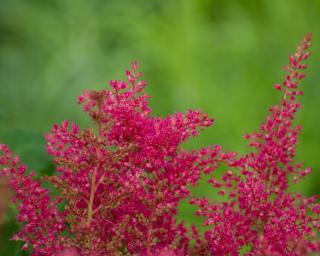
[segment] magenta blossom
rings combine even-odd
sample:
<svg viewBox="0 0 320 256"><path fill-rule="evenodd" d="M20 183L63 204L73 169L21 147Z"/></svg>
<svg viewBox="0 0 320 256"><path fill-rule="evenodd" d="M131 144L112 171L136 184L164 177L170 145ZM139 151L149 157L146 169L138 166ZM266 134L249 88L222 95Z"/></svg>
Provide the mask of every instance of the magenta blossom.
<svg viewBox="0 0 320 256"><path fill-rule="evenodd" d="M299 71L307 67L302 63L310 55L306 51L310 44L311 36L307 35L285 68L287 73L283 84L276 84L275 88L283 93L281 102L270 109L271 113L258 131L246 136L253 151L240 157L236 152L226 152L218 145L190 151L183 150L180 144L195 136L203 129L212 125L213 120L199 110L188 110L185 114L178 113L162 118L153 116L144 89L146 85L137 69L137 63L133 63L131 69L126 71L127 81L111 81L109 90L85 91L77 100L92 120L92 128L81 129L77 124L65 121L60 125L54 125L51 132L45 135L47 151L54 159L56 170L55 175L36 180L34 172L27 172L26 168L7 146L0 144L0 176L6 177L14 193L13 201L18 207L17 221L21 223L21 229L12 239L25 242L22 249L30 251L33 256L106 256L135 255L139 256L254 255L304 255L320 252L320 244L318 239L320 206L317 202L317 197L306 198L301 195L288 192L289 178L296 182L310 172L311 168L302 169L301 165L294 162L298 134L301 128L292 124L299 106L297 96L303 93L297 89L298 83L305 75ZM212 202L207 198L193 198L190 203L200 206L197 215L203 216L207 231L203 234L194 226L189 227L175 219L181 200L191 198L190 186L197 184L202 173L210 174L222 164L228 167L221 180L210 177L209 181L225 201ZM44 188L42 183L48 183L54 191Z"/></svg>
<svg viewBox="0 0 320 256"><path fill-rule="evenodd" d="M307 255L311 253L320 252L320 244L317 234L320 227L319 223L320 204L316 202L317 196L306 198L298 193L289 193L288 188L289 179L292 178L294 182L310 173L310 168L302 169L301 165L294 162L298 134L302 127L293 124L296 112L300 106L296 96L303 94L298 88L298 83L305 75L300 71L307 67L302 62L309 57L310 53L306 51L310 45L311 36L309 33L298 47L296 52L289 59L289 64L285 66L286 74L283 84L276 84L275 88L282 93L281 103L270 108L270 114L261 125L260 131L249 134L244 137L249 140L249 146L253 148L252 152L239 157L226 157L223 162L227 164L227 170L220 181L212 177L209 181L212 185L224 199L222 203L215 202L211 203L206 198L193 200L200 208L198 215L206 217L205 225L212 228L205 232L205 240L208 255L238 255L240 251L247 255L277 255L285 256ZM212 161L216 166L216 157Z"/></svg>

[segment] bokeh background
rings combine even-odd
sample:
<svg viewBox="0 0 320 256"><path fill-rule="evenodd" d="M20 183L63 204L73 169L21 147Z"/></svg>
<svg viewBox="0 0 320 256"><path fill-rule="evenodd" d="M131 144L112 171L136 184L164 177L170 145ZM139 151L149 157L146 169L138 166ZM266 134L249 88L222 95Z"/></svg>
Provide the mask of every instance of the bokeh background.
<svg viewBox="0 0 320 256"><path fill-rule="evenodd" d="M52 125L66 119L76 121L84 127L90 122L76 103L76 98L84 89L101 89L107 86L110 79L124 79L124 71L133 60L138 60L149 84L147 91L152 97L150 102L155 114L162 116L191 108L201 108L216 119L215 125L184 146L188 148L198 148L205 145L217 143L230 150L246 151L246 142L241 136L258 128L268 109L280 96L271 86L283 79L283 68L289 53L293 52L299 40L308 32L314 33L312 54L307 78L302 84L305 95L302 100L303 107L298 116L298 121L304 128L299 142L297 159L313 167L314 173L296 187L306 195L319 194L320 162L319 158L320 146L320 1L314 0L144 0L0 0L0 141L9 144L14 151L19 153L31 169L35 169L39 175L52 173L54 169L44 149L43 134L51 129ZM21 244L7 240L18 227L14 221L15 209L11 206L0 229L0 255L25 255L18 251ZM189 222L193 221L192 210L183 203L178 217ZM198 195L210 194L208 187L203 184L193 192Z"/></svg>

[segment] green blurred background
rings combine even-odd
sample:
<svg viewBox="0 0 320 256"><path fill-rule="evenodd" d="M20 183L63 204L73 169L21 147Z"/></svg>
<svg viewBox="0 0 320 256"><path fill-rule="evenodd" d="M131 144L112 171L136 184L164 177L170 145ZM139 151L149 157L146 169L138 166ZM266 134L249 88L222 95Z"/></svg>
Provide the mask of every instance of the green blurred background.
<svg viewBox="0 0 320 256"><path fill-rule="evenodd" d="M286 63L288 54L293 51L299 40L308 32L314 33L312 54L306 80L302 82L305 95L302 100L303 108L297 118L304 128L298 147L298 160L314 168L314 172L296 188L306 195L319 194L320 163L319 159L320 141L320 113L319 109L320 93L320 1L316 0L174 0L19 0L0 0L0 141L9 144L14 151L19 153L30 168L37 170L37 174L52 173L53 167L44 149L43 133L49 131L52 125L66 119L77 121L83 126L88 125L88 119L76 103L76 98L83 90L106 88L109 79L124 79L124 71L132 60L138 60L149 84L147 91L152 97L150 102L155 114L162 116L189 108L201 108L216 119L215 125L184 146L191 148L198 148L205 145L218 143L231 150L246 151L246 141L241 137L245 133L257 129L267 113L268 107L276 102L280 95L271 86L283 79L282 66ZM0 255L23 255L17 251L19 244L7 240L17 228L13 216L15 209L11 208L0 231ZM192 209L183 204L179 216L190 222ZM208 187L204 185L194 193L198 195L208 194Z"/></svg>

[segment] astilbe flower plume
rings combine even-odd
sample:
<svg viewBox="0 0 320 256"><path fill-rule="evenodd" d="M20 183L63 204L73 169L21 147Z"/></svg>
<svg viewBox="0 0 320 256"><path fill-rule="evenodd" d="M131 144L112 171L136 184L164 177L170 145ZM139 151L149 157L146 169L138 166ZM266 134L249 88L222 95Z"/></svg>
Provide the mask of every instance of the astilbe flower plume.
<svg viewBox="0 0 320 256"><path fill-rule="evenodd" d="M129 82L111 81L109 90L87 91L77 99L83 106L83 110L88 113L95 124L95 128L80 129L76 124L65 121L60 125L54 125L51 133L46 135L48 153L53 156L57 171L56 175L43 178L58 190L59 194L56 198L52 199L47 189L42 188L39 181L33 179L34 173L26 174L26 169L5 145L1 146L1 164L7 166L1 171L5 175L10 176L13 189L16 193L15 199L20 201L18 220L24 224L21 231L13 238L26 242L24 249L30 246L33 255L55 255L69 248L74 250L80 255L148 255L168 252L182 254L186 254L188 250L189 240L183 223L177 223L175 217L179 201L189 196L187 185L196 183L200 175L200 165L196 164L201 157L197 151L187 152L179 149L179 145L191 136L196 136L199 130L211 125L213 121L199 111L188 110L186 114L178 113L165 118L153 117L147 103L148 96L144 94L145 82L139 80L141 74L137 72L137 64L133 62L131 71L125 71ZM57 211L59 202L63 206L61 211Z"/></svg>
<svg viewBox="0 0 320 256"><path fill-rule="evenodd" d="M35 256L58 255L62 256L139 255L153 256L210 255L302 255L320 251L320 246L318 238L320 205L316 203L317 197L306 198L301 195L288 192L289 176L296 182L311 171L294 162L297 135L301 128L293 125L294 115L299 106L296 96L302 94L297 88L298 81L305 76L298 71L306 67L302 62L310 55L306 51L310 44L311 35L307 35L286 67L287 75L283 84L274 86L283 94L282 103L271 108L271 113L259 131L246 136L253 151L242 156L234 152L225 152L219 145L188 151L181 149L180 145L192 136L197 136L199 131L211 125L213 120L198 110L188 110L186 114L178 113L163 118L152 116L144 89L146 85L137 69L137 63L133 63L130 70L126 71L127 81L110 81L110 90L86 91L77 99L91 119L94 127L82 129L76 124L68 121L53 126L51 133L45 135L48 153L53 156L56 167L56 174L37 180L33 171L28 173L26 167L6 145L0 145L0 176L7 177L14 193L13 202L18 205L17 219L22 225L21 230L12 239L24 241L23 250L28 250ZM212 202L207 198L195 198L190 202L199 206L197 214L204 217L207 230L203 235L194 225L190 228L175 219L180 200L191 197L189 186L197 184L202 173L210 174L221 165L228 167L221 181L212 178L208 181L218 190L218 194L225 198L225 202ZM44 182L50 184L52 190L42 187Z"/></svg>
<svg viewBox="0 0 320 256"><path fill-rule="evenodd" d="M220 180L214 178L208 179L213 187L218 189L218 193L224 197L225 201L211 203L205 198L195 199L191 202L201 207L196 214L206 217L205 225L211 227L205 234L206 252L212 255L237 255L241 252L246 255L308 255L313 252L320 252L320 243L316 236L320 227L319 223L320 205L317 201L317 195L307 198L298 193L290 193L288 189L289 179L293 179L294 183L311 172L310 168L302 169L302 164L294 161L297 142L297 136L302 127L293 125L296 111L301 107L296 97L303 92L297 89L298 83L305 75L300 71L308 66L301 63L309 57L310 53L306 51L310 45L311 34L308 34L299 45L296 52L289 59L289 64L285 67L286 75L283 84L276 84L275 88L283 94L281 103L270 108L270 114L262 124L259 131L244 136L249 140L249 147L254 149L249 153L238 157L234 154L225 158L221 163L226 164L227 170ZM217 164L214 159L213 164Z"/></svg>

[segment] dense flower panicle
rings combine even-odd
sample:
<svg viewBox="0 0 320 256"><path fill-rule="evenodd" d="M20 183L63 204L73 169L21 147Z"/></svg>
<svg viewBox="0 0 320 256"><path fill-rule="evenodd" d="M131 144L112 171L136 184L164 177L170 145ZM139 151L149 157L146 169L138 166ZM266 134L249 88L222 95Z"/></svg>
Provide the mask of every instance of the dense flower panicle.
<svg viewBox="0 0 320 256"><path fill-rule="evenodd" d="M320 211L316 196L309 198L288 192L289 177L293 176L294 183L299 178L306 175L310 172L310 168L302 169L302 165L294 162L297 139L301 127L293 124L296 112L300 106L295 96L303 94L297 89L298 81L305 76L299 71L307 66L301 62L309 57L310 53L306 51L310 45L311 36L309 33L298 47L296 53L289 57L289 63L285 68L287 74L282 85L276 83L275 88L284 94L280 105L276 105L270 108L271 115L266 118L259 131L245 136L249 141L249 146L255 150L236 159L228 158L224 161L227 165L228 169L220 181L213 178L208 181L219 190L218 194L225 195L226 202L210 204L207 199L196 199L191 202L201 206L198 215L207 217L205 224L211 227L205 234L206 242L212 255L238 255L240 251L248 255L307 255L312 252L320 252L320 244L317 236L320 226L319 217ZM217 164L215 159L212 164Z"/></svg>
<svg viewBox="0 0 320 256"><path fill-rule="evenodd" d="M22 167L13 166L3 172L13 175L14 189L21 203L18 221L25 223L25 228L17 238L31 244L33 255L55 255L50 248L55 248L56 252L68 253L62 249L72 248L80 255L124 255L130 254L147 255L169 252L184 255L188 253L189 241L184 223L177 223L175 217L179 201L189 196L188 184L195 184L200 176L200 167L195 164L201 157L199 152L179 150L179 145L191 136L196 136L200 130L212 124L212 119L198 111L189 110L186 114L178 113L164 118L152 117L143 88L146 83L139 80L141 74L137 72L137 64L133 62L132 71L126 71L128 82L110 81L111 90L93 91L86 92L77 99L96 124L96 129L80 129L76 124L65 121L60 125L54 125L51 133L46 135L48 153L53 156L57 171L56 175L43 178L58 190L60 196L54 201L50 201L49 192L40 187L40 182L32 180L32 175L16 174ZM49 217L48 208L55 207L57 200L62 202L62 211L52 210ZM31 228L37 228L36 238ZM11 165L3 161L2 165ZM21 184L20 179L26 183ZM34 202L36 195L38 200ZM58 224L59 230L55 229Z"/></svg>
<svg viewBox="0 0 320 256"><path fill-rule="evenodd" d="M235 152L225 152L219 145L188 151L181 149L180 145L203 129L212 125L213 120L199 110L188 110L186 114L178 113L163 118L153 116L144 89L146 82L141 79L142 74L138 72L136 61L126 73L127 81L111 81L109 90L87 91L78 97L78 102L92 119L95 127L82 129L77 124L66 121L59 125L54 125L51 132L45 135L48 153L54 157L56 172L54 176L43 177L42 181L51 184L59 196L52 196L49 190L42 188L41 181L35 179L33 172L27 173L25 167L6 145L0 145L0 177L7 177L15 194L14 202L18 204L18 221L22 223L22 229L13 239L25 241L23 249L31 251L32 255L80 256L125 255L147 256L218 255L305 255L311 252L319 252L320 246L316 232L320 226L319 222L320 204L316 204L317 197L306 198L299 194L292 194L287 191L289 174L293 175L295 181L309 173L310 169L294 163L295 148L300 127L293 126L294 116L299 106L295 96L303 94L297 88L298 81L305 76L298 71L307 67L302 63L310 54L305 52L309 46L311 38L309 34L300 45L285 69L287 73L284 84L274 86L283 93L282 103L270 109L271 113L259 131L246 136L254 151L241 157ZM197 184L202 173L210 174L222 165L228 167L221 179L210 178L209 182L226 201L213 203L207 198L193 198L190 203L200 206L197 215L204 217L208 230L203 234L194 226L188 227L175 219L181 199L190 198L189 186Z"/></svg>
<svg viewBox="0 0 320 256"><path fill-rule="evenodd" d="M34 248L34 255L53 255L58 251L62 249L63 240L65 239L62 233L65 228L65 223L63 214L58 211L57 206L60 201L59 197L52 201L50 198L48 190L41 187L40 182L34 179L34 173L32 172L28 174L26 172L26 166L19 162L19 158L13 155L13 154L6 145L0 144L0 164L6 166L6 167L2 169L0 175L6 177L10 177L10 185L15 192L15 196L13 198L13 202L20 202L18 207L19 213L17 216L17 220L22 223L25 223L19 233L14 236L12 239L26 241L22 249L26 250L29 246Z"/></svg>

